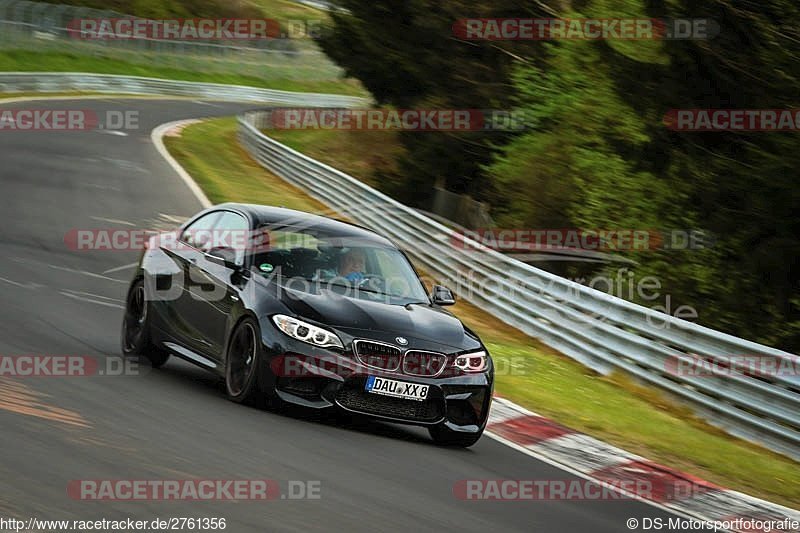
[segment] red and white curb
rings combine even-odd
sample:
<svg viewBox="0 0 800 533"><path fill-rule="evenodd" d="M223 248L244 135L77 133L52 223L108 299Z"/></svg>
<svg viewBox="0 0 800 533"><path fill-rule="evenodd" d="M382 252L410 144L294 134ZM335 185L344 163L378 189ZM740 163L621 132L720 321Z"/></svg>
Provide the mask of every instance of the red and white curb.
<svg viewBox="0 0 800 533"><path fill-rule="evenodd" d="M629 495L681 515L707 521L733 521L737 519L775 522L800 521L800 512L721 487L696 477L653 462L561 425L545 417L538 415L502 398L495 398L490 412L487 435L548 463L580 476L611 487L630 486L636 483L643 483L652 488L647 495ZM771 531L800 531L796 529L776 530ZM738 530L749 533L755 530Z"/></svg>

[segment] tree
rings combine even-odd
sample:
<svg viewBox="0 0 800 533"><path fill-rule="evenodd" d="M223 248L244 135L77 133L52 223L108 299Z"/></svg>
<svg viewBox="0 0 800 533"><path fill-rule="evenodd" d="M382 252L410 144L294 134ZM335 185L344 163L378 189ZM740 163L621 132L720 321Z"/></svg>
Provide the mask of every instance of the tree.
<svg viewBox="0 0 800 533"><path fill-rule="evenodd" d="M494 2L469 2L457 0L344 0L339 3L346 10L332 13L333 24L318 40L326 53L344 68L347 75L357 78L373 95L378 104L402 108L441 109L508 109L513 91L509 75L521 49L532 58L537 47L524 44L461 41L453 35L452 27L457 20L465 18L515 16L543 16L543 12L533 3L517 0L502 0ZM510 133L477 133L410 132L399 135L406 152L399 163L400 175L384 177L381 182L389 185L389 192L400 200L417 205L440 179L451 191L472 194L482 199L492 197L493 186L483 175L481 166L489 162L496 145L503 143L510 137Z"/></svg>
<svg viewBox="0 0 800 533"><path fill-rule="evenodd" d="M793 350L799 346L797 257L800 253L800 228L792 207L799 204L794 178L800 166L796 133L681 133L666 129L663 119L669 109L762 108L798 108L798 30L777 25L777 20L797 21L798 7L788 2L749 3L695 0L646 6L634 1L608 2L587 3L583 11L568 16L631 16L638 9L650 16L711 17L721 24L721 34L711 41L621 42L560 42L551 45L544 67L521 66L514 77L520 107L536 118L537 128L509 143L488 171L508 200L501 221L535 227L634 228L674 228L704 230L718 237L714 248L681 252L665 251L636 255L638 273L657 276L674 300L692 305L700 311L699 322L734 334Z"/></svg>

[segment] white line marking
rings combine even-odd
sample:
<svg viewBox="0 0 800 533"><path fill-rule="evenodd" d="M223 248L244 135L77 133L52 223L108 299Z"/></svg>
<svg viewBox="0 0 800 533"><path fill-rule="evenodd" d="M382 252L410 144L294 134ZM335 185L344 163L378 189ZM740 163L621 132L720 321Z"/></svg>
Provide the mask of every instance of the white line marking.
<svg viewBox="0 0 800 533"><path fill-rule="evenodd" d="M27 288L26 286L20 283L0 277L0 281L23 288Z"/></svg>
<svg viewBox="0 0 800 533"><path fill-rule="evenodd" d="M27 289L32 289L30 290L41 288L45 286L43 285L33 282L25 283L20 283L15 281L0 277L0 281L16 286Z"/></svg>
<svg viewBox="0 0 800 533"><path fill-rule="evenodd" d="M30 290L41 288L46 286L44 285L33 282L24 283L20 283L6 278L0 277L0 281L22 288L27 289L32 289Z"/></svg>
<svg viewBox="0 0 800 533"><path fill-rule="evenodd" d="M129 269L137 266L139 262L137 262L129 264L118 267L113 268L102 272L102 274L107 274Z"/></svg>
<svg viewBox="0 0 800 533"><path fill-rule="evenodd" d="M119 130L113 130L97 129L99 130L94 130L99 133L113 135L118 136L127 137L129 134Z"/></svg>
<svg viewBox="0 0 800 533"><path fill-rule="evenodd" d="M213 205L202 190L188 173L169 153L164 145L163 138L169 130L176 127L180 127L199 122L198 119L175 121L160 125L151 132L151 140L160 154L181 178L204 209Z"/></svg>
<svg viewBox="0 0 800 533"><path fill-rule="evenodd" d="M161 213L159 213L159 216L170 222L174 222L180 224L181 224L187 220L187 217L184 217L172 215Z"/></svg>
<svg viewBox="0 0 800 533"><path fill-rule="evenodd" d="M222 106L208 102L196 100L193 100L192 103L200 105L208 106L217 108L221 108Z"/></svg>
<svg viewBox="0 0 800 533"><path fill-rule="evenodd" d="M97 278L125 284L129 283L127 281L109 277L94 273L55 265L39 261L21 257L12 257L11 261L22 264L36 265L39 266L46 266L50 268L63 271Z"/></svg>
<svg viewBox="0 0 800 533"><path fill-rule="evenodd" d="M135 224L124 220L116 219L101 217L91 216L90 218L97 221L108 222L114 224L119 224L131 226L135 227Z"/></svg>
<svg viewBox="0 0 800 533"><path fill-rule="evenodd" d="M109 297L92 293L81 291L77 291L69 289L63 289L62 294L65 292L78 296L84 296L114 302L124 303L124 301L118 298Z"/></svg>
<svg viewBox="0 0 800 533"><path fill-rule="evenodd" d="M78 270L65 267L61 267L53 265L48 265L49 267L54 269L68 272L87 276L106 280L113 281L119 283L127 283L126 281L117 279L86 271Z"/></svg>
<svg viewBox="0 0 800 533"><path fill-rule="evenodd" d="M73 299L85 302L103 306L116 308L121 309L125 309L125 307L118 304L99 301L88 298L83 297L78 295L63 291L59 291L62 295Z"/></svg>
<svg viewBox="0 0 800 533"><path fill-rule="evenodd" d="M121 188L107 185L105 184L96 184L88 182L83 182L80 184L90 187L105 190L111 190L121 192L122 190Z"/></svg>

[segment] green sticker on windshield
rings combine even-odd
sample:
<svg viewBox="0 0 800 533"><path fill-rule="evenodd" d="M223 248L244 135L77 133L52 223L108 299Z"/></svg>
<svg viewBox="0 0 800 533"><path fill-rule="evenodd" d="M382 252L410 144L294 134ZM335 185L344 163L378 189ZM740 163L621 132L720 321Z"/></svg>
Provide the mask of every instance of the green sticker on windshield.
<svg viewBox="0 0 800 533"><path fill-rule="evenodd" d="M274 269L273 265L272 265L268 263L264 263L259 266L260 271L267 273L272 272Z"/></svg>

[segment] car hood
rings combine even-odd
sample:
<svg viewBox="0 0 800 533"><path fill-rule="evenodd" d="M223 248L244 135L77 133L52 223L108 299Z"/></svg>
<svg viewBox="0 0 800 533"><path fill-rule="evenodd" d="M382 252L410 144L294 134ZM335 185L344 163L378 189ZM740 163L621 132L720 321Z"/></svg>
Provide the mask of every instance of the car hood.
<svg viewBox="0 0 800 533"><path fill-rule="evenodd" d="M471 334L457 318L440 308L425 304L393 305L345 296L323 289L313 293L283 288L279 297L282 303L297 315L344 332L354 337L369 338L397 344L396 337L406 337L410 342L409 348L428 349L436 349L438 345L444 345L456 351L478 349L482 346L475 336Z"/></svg>

